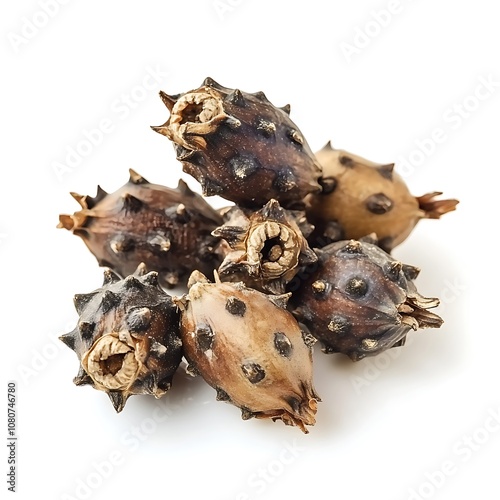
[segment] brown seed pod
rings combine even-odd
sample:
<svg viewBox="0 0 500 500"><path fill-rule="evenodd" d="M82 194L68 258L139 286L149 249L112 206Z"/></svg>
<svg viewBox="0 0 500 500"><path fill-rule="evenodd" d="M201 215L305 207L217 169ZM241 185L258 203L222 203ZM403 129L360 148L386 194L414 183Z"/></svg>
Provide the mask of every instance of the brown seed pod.
<svg viewBox="0 0 500 500"><path fill-rule="evenodd" d="M333 243L317 251L319 259L301 278L301 285L292 298L295 316L307 326L312 334L323 343L325 352L338 352L346 354L354 361L377 354L395 345L403 345L408 331L420 328L439 328L443 319L428 310L440 304L438 298L427 298L419 294L413 282L419 272L418 268L404 264L394 259L380 248L371 243L352 240Z"/></svg>
<svg viewBox="0 0 500 500"><path fill-rule="evenodd" d="M112 270L105 270L103 287L89 294L75 295L74 301L79 317L77 328L59 338L76 353L81 364L78 374L73 381L77 385L89 385L107 393L116 411L121 412L130 394L149 394L159 398L170 388L172 378L181 360L182 354L182 345L179 333L179 312L172 300L158 285L158 274L154 272L146 273L145 265L141 264L133 275L121 280Z"/></svg>
<svg viewBox="0 0 500 500"><path fill-rule="evenodd" d="M72 215L61 215L58 227L67 229L81 237L101 266L109 267L122 276L130 275L142 261L148 268L159 272L162 283L169 287L178 285L180 279L196 269L211 273L220 263L220 258L214 250L218 240L210 233L222 223L222 217L199 195L195 193L181 180L176 189L150 183L131 169L129 182L112 194L108 194L99 187L95 198L71 193L83 209Z"/></svg>
<svg viewBox="0 0 500 500"><path fill-rule="evenodd" d="M306 425L314 425L318 398L312 386L312 359L311 346L314 340L302 332L293 316L285 309L288 295L272 296L247 288L241 283L209 283L204 275L195 271L190 277L188 294L177 301L181 311L181 333L185 355L194 372L199 373L217 392L217 399L230 402L240 408L244 419L251 417L281 419L285 424L298 426L303 432L307 432Z"/></svg>
<svg viewBox="0 0 500 500"><path fill-rule="evenodd" d="M412 196L402 178L393 170L394 164L377 164L346 151L333 149L329 143L315 154L323 169L323 176L320 180L323 189L321 193L307 196L307 216L317 228L310 240L315 247L322 238L325 242L343 239L358 239L373 232L377 234L380 247L389 252L407 238L419 220L426 218L437 219L442 215L455 209L458 201L453 199L445 200L435 200L441 192L433 192L420 197Z"/></svg>
<svg viewBox="0 0 500 500"><path fill-rule="evenodd" d="M232 281L242 281L253 288L277 294L284 293L286 285L298 271L299 267L316 261L316 254L310 249L304 236L309 235L313 228L307 221L304 212L284 210L276 200L271 200L258 212L247 212L235 206L225 213L225 224L215 230L213 234L226 240L230 248L218 272L222 278Z"/></svg>
<svg viewBox="0 0 500 500"><path fill-rule="evenodd" d="M262 91L252 94L222 86L207 77L200 88L182 94L170 96L161 91L160 95L171 114L166 123L152 129L173 141L178 160L182 162L184 171L197 179L201 183L205 196L219 195L240 205L254 208L262 206L273 197L286 207L301 201L308 193L319 191L320 187L317 181L321 173L321 168L297 126L289 118L289 106L278 108L271 104Z"/></svg>

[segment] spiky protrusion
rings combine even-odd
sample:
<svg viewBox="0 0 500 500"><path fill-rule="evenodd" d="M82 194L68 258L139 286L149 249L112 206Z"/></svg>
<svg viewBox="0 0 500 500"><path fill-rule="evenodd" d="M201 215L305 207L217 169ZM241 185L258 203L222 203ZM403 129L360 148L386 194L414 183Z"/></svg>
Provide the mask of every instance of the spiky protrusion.
<svg viewBox="0 0 500 500"><path fill-rule="evenodd" d="M189 363L217 392L217 399L230 402L242 409L243 419L250 417L280 419L286 424L298 426L303 432L307 432L306 425L314 425L318 399L312 385L312 355L309 342L305 340L297 322L285 308L288 295L270 296L238 284L216 282L212 284L200 273L194 272L189 281L189 293L177 302L182 311L181 320L181 332L185 355Z"/></svg>
<svg viewBox="0 0 500 500"><path fill-rule="evenodd" d="M438 298L427 298L419 294L413 282L420 270L397 261L373 243L353 241L335 242L318 251L319 258L311 272L304 271L303 277L297 280L300 286L292 298L295 316L307 326L312 334L323 343L325 352L339 352L349 355L353 361L377 354L393 346L403 344L408 332L420 328L439 328L443 319L428 310L440 304Z"/></svg>
<svg viewBox="0 0 500 500"><path fill-rule="evenodd" d="M146 267L141 264L133 275L122 280L117 274L107 268L104 273L103 287L91 293L75 295L75 306L80 317L75 329L59 338L69 347L75 351L81 364L78 374L74 381L76 385L89 385L107 393L116 411L121 412L130 394L151 394L158 398L169 389L173 375L181 360L182 354L179 330L179 313L170 296L161 290L158 284L156 272L146 273Z"/></svg>
<svg viewBox="0 0 500 500"><path fill-rule="evenodd" d="M407 238L419 220L426 218L436 219L448 212L455 210L458 201L453 199L436 201L435 197L443 193L435 192L419 197L412 196L402 178L394 170L394 164L378 164L342 150L333 149L329 143L315 155L323 168L323 175L320 181L323 189L321 193L310 195L307 199L307 215L316 227L310 241L313 246L319 246L342 239L358 239L372 232L376 233L379 239L379 245L388 252Z"/></svg>
<svg viewBox="0 0 500 500"><path fill-rule="evenodd" d="M249 286L273 293L284 293L286 284L291 280L301 266L315 262L317 258L314 252L310 249L304 236L309 235L313 228L306 220L304 212L284 210L276 200L270 200L261 210L251 213L235 207L226 212L224 225L216 229L213 234L226 240L229 247L227 254L218 271L221 276L231 281L243 281Z"/></svg>
<svg viewBox="0 0 500 500"><path fill-rule="evenodd" d="M262 92L251 94L235 89L225 88L208 77L200 88L175 96L161 95L171 114L166 123L152 129L173 141L178 158L183 164L184 171L196 178L202 185L205 196L218 195L247 207L261 207L271 198L277 199L282 205L287 207L302 200L308 193L319 191L318 178L321 174L321 169L302 134L289 117L289 107L277 108L270 103Z"/></svg>
<svg viewBox="0 0 500 500"><path fill-rule="evenodd" d="M195 269L210 273L220 264L220 259L214 250L218 240L210 232L222 223L222 218L201 196L195 193L181 180L176 190L170 188L150 183L135 171L130 170L130 181L111 195L99 188L96 198L71 193L83 209L72 215L61 215L59 227L67 229L81 237L89 249L96 257L100 265L112 268L122 276L132 273L140 262L145 262L149 269L158 271L163 284L170 287L178 285L180 280Z"/></svg>

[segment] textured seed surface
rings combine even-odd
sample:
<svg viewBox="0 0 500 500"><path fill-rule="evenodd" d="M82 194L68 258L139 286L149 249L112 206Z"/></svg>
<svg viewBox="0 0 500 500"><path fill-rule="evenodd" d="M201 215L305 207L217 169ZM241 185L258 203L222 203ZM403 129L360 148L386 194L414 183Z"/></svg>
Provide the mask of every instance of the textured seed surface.
<svg viewBox="0 0 500 500"><path fill-rule="evenodd" d="M105 270L103 287L89 294L75 295L75 305L80 316L77 327L71 332L62 336L61 340L76 353L80 362L80 370L74 381L78 385L89 385L107 393L117 412L122 410L129 396L136 394L151 394L158 398L166 392L182 357L179 327L179 313L170 296L158 287L157 273L146 274L145 266L141 265L132 276L122 279L110 270Z"/></svg>
<svg viewBox="0 0 500 500"><path fill-rule="evenodd" d="M309 195L307 199L308 216L316 228L310 239L313 246L320 247L333 240L342 239L359 239L371 233L376 233L381 247L389 251L406 239L418 221L424 218L438 218L442 215L455 209L458 200L436 200L437 192L419 197L413 196L402 178L394 170L394 164L378 164L342 150L335 150L329 143L315 154L323 169L323 176L319 181L323 188L322 193ZM335 221L340 229L337 234L329 235L327 224Z"/></svg>
<svg viewBox="0 0 500 500"><path fill-rule="evenodd" d="M312 385L312 358L310 348L303 339L303 334L293 316L282 307L286 302L286 298L272 297L245 287L241 284L221 283L208 283L205 277L196 272L190 279L189 295L177 301L182 311L181 328L185 356L207 382L228 400L243 410L243 416L250 417L281 419L287 424L296 425L305 431L305 425L314 425L317 398ZM199 329L208 325L213 335L209 351L197 341ZM241 303L245 306L245 314L238 314L242 309ZM292 399L297 402L293 407L289 404Z"/></svg>
<svg viewBox="0 0 500 500"><path fill-rule="evenodd" d="M317 180L321 174L321 168L306 141L296 125L289 117L289 107L279 108L270 103L262 91L253 94L234 89L225 88L208 77L199 88L169 99L163 99L171 114L166 123L152 129L172 140L177 150L177 157L183 164L184 171L193 176L202 184L206 195L217 194L242 206L258 208L274 197L284 206L299 202L308 194L321 190Z"/></svg>
<svg viewBox="0 0 500 500"><path fill-rule="evenodd" d="M195 268L210 274L220 263L220 258L215 249L219 241L210 233L223 222L221 216L199 195L193 192L181 180L177 189L151 184L135 172L131 170L130 181L114 193L107 194L101 188L95 198L73 194L83 209L72 215L61 215L59 227L63 227L80 236L101 265L110 267L123 277L134 272L142 261L151 269L159 272L162 283L167 287L176 286L182 278L187 277Z"/></svg>
<svg viewBox="0 0 500 500"><path fill-rule="evenodd" d="M379 353L403 341L410 329L441 326L441 318L428 310L438 305L438 299L424 297L419 294L412 280L417 274L412 266L405 266L372 243L353 241L341 241L324 247L319 253L319 259L314 268L292 298L295 314L323 344L325 352L341 352L356 360Z"/></svg>

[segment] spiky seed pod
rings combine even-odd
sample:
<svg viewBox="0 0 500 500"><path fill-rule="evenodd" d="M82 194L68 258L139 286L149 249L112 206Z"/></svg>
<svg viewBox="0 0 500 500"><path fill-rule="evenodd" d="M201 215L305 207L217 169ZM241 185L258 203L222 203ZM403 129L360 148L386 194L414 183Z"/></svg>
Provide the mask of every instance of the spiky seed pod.
<svg viewBox="0 0 500 500"><path fill-rule="evenodd" d="M222 86L207 77L200 88L182 94L170 96L161 91L160 96L170 112L170 117L164 125L151 128L173 141L178 160L182 162L184 171L197 179L202 185L204 195L219 195L240 205L254 208L261 207L271 198L277 199L285 208L300 201L309 193L319 191L320 187L317 181L321 173L321 169L305 139L295 123L289 119L290 106L278 108L271 104L262 91L252 94Z"/></svg>
<svg viewBox="0 0 500 500"><path fill-rule="evenodd" d="M199 195L195 193L180 179L177 190L150 183L131 169L129 182L112 194L108 194L99 187L95 198L71 193L83 209L72 215L60 215L59 227L64 228L81 237L101 266L110 267L122 276L130 275L142 261L150 269L159 272L162 283L169 287L179 285L179 280L194 270L199 269L208 273L217 268L221 260L214 250L218 240L210 233L222 223L222 217Z"/></svg>
<svg viewBox="0 0 500 500"><path fill-rule="evenodd" d="M440 304L438 298L427 298L418 293L413 281L419 273L419 269L397 261L377 246L371 243L350 240L333 243L317 251L319 259L309 273L304 273L301 286L293 296L294 315L305 324L313 335L324 343L324 352L338 352L346 354L354 361L377 354L395 345L403 345L408 331L420 328L439 328L443 319L428 310Z"/></svg>
<svg viewBox="0 0 500 500"><path fill-rule="evenodd" d="M244 419L251 417L281 419L285 424L298 426L303 432L307 432L305 425L314 425L318 398L312 386L312 368L311 337L304 334L291 314L285 309L288 295L272 296L247 288L241 283L209 283L206 277L195 271L190 277L188 294L177 301L181 311L181 336L183 340L185 356L195 372L199 373L217 392L217 399L230 402L240 408Z"/></svg>
<svg viewBox="0 0 500 500"><path fill-rule="evenodd" d="M301 266L315 262L317 258L315 253L310 249L304 236L309 235L313 228L307 221L304 212L285 210L273 198L258 212L246 212L235 206L225 213L225 224L215 230L213 234L226 240L229 247L229 251L218 271L221 277L231 281L242 281L253 288L277 294L284 293L286 284L291 280Z"/></svg>
<svg viewBox="0 0 500 500"><path fill-rule="evenodd" d="M107 393L116 411L121 412L130 394L149 394L159 398L170 388L172 378L182 358L182 346L179 331L179 312L172 300L158 285L158 274L154 272L146 273L145 265L141 264L134 274L122 279L111 270L105 270L103 286L89 294L75 295L74 302L80 319L74 330L59 338L76 353L81 364L78 374L73 381L77 385L89 385Z"/></svg>
<svg viewBox="0 0 500 500"><path fill-rule="evenodd" d="M315 154L323 169L323 176L320 180L323 189L321 193L307 196L307 215L316 228L311 240L312 246L320 246L321 241L328 242L344 239L358 239L374 231L379 239L379 245L388 252L407 238L420 219L438 219L442 215L455 209L458 201L453 199L439 200L434 199L443 193L435 192L419 197L412 196L402 178L393 170L394 164L378 164L342 150L333 149L329 143Z"/></svg>

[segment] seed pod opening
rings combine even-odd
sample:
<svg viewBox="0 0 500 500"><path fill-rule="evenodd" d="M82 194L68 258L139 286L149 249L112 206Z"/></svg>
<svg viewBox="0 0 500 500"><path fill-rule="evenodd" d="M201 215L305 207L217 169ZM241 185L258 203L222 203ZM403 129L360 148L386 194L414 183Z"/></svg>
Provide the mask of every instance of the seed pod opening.
<svg viewBox="0 0 500 500"><path fill-rule="evenodd" d="M232 281L242 281L251 287L277 294L284 293L286 284L292 279L301 266L315 262L317 257L309 247L305 238L312 230L312 226L308 224L304 212L284 210L276 200L271 200L258 212L246 212L235 206L225 214L226 223L215 230L213 234L226 240L229 247L224 260L218 271L222 278Z"/></svg>

